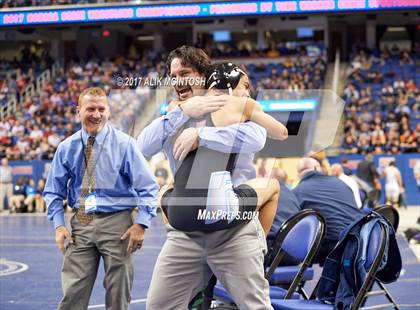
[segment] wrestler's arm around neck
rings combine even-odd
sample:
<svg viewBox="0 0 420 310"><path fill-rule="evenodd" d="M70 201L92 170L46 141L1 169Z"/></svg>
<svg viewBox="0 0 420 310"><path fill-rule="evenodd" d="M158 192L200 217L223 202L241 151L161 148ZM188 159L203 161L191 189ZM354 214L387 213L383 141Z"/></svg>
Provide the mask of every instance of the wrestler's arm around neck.
<svg viewBox="0 0 420 310"><path fill-rule="evenodd" d="M228 126L237 123L241 123L250 120L260 125L266 129L269 138L279 140L285 140L288 136L288 129L281 123L268 114L263 111L259 103L250 98L221 95L226 97L227 103L219 110L211 114L213 122L216 127Z"/></svg>

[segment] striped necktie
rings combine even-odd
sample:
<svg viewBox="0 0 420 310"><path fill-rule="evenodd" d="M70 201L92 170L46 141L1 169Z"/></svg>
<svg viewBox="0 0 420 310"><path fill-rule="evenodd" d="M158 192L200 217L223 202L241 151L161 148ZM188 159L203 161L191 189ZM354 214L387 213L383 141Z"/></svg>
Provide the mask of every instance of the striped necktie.
<svg viewBox="0 0 420 310"><path fill-rule="evenodd" d="M88 225L93 219L93 215L89 214L86 214L85 209L85 198L91 193L95 191L96 181L96 164L93 152L93 145L95 141L95 137L89 136L84 160L85 160L84 168L85 166L84 173L82 183L82 188L80 200L80 206L78 211L76 215L82 225Z"/></svg>

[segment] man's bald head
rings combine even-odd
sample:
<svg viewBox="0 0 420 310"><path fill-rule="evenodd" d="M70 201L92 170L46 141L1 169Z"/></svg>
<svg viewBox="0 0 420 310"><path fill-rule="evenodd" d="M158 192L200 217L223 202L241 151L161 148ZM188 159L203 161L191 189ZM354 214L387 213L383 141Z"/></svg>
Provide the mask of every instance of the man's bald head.
<svg viewBox="0 0 420 310"><path fill-rule="evenodd" d="M342 173L343 175L343 169L341 165L339 164L333 164L331 167L331 174L334 176L339 177Z"/></svg>
<svg viewBox="0 0 420 310"><path fill-rule="evenodd" d="M320 165L318 161L312 158L306 157L305 157L301 159L298 164L298 173L300 178L302 178L307 172L314 171L320 171L322 170Z"/></svg>

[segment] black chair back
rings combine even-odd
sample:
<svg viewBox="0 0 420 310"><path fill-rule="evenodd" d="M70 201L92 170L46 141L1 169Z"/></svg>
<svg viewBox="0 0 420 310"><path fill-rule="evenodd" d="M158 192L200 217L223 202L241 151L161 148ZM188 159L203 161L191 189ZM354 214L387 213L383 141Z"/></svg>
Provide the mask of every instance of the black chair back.
<svg viewBox="0 0 420 310"><path fill-rule="evenodd" d="M376 207L375 207L373 211L374 211L382 216L390 222L396 232L399 225L399 214L397 210L393 207L389 205L380 205Z"/></svg>

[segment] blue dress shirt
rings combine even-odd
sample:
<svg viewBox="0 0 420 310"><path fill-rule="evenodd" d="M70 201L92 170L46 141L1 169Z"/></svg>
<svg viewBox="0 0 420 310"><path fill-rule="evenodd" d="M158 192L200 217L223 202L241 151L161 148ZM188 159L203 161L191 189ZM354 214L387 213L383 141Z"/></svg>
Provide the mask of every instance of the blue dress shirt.
<svg viewBox="0 0 420 310"><path fill-rule="evenodd" d="M114 212L138 207L139 213L135 222L149 227L152 217L156 216L158 186L153 175L149 170L147 162L137 147L133 138L107 124L96 136L93 148L93 152L96 162L96 184L95 189L98 212ZM63 200L67 199L70 208L78 208L84 171L84 155L87 145L88 134L82 129L60 143L54 156L43 194L47 205L47 214L49 219L54 221L55 228L64 224Z"/></svg>
<svg viewBox="0 0 420 310"><path fill-rule="evenodd" d="M232 177L234 185L236 186L248 180L256 177L256 173L253 164L254 153L258 152L264 147L267 133L265 129L257 124L252 122L248 122L222 127L204 127L199 130L199 144L213 150L226 153L239 153L238 157ZM181 109L177 107L165 115L155 120L141 131L137 141L140 149L144 156L150 157L162 150L168 159L173 175L176 171L173 155L173 139L180 129L190 118L183 113Z"/></svg>
<svg viewBox="0 0 420 310"><path fill-rule="evenodd" d="M356 204L352 190L344 182L337 178L332 176L328 176L316 171L310 171L305 174L297 187L293 190L301 209L313 209L319 212L326 220L326 234L324 239L333 240L337 241L341 232L345 230L348 225L363 216Z"/></svg>

